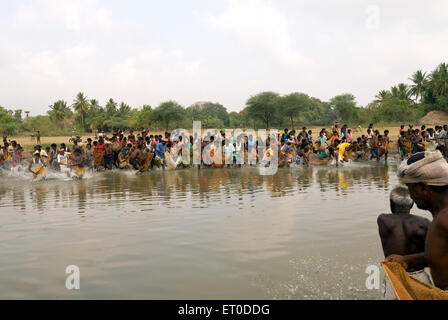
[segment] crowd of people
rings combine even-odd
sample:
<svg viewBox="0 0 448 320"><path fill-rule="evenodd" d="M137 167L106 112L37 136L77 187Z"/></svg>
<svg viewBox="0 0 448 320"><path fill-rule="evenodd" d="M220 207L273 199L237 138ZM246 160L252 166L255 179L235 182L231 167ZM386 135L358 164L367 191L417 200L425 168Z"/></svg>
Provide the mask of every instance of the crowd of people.
<svg viewBox="0 0 448 320"><path fill-rule="evenodd" d="M0 166L14 170L20 170L24 168L36 176L43 175L48 170L69 172L78 177L82 177L88 169L96 170L129 169L143 172L153 168L170 169L193 166L206 167L240 166L244 164L253 165L259 164L267 166L275 159L279 168L293 164L305 165L314 164L342 164L353 161L387 159L392 143L388 129L380 133L371 123L364 134L359 126L355 131L336 122L329 131L323 127L315 138L313 132L304 127L299 131L285 129L276 136L269 135L264 140L252 134L234 132L229 136L223 131L205 136L172 136L166 131L164 135L150 134L145 128L136 134L132 130L128 133L118 130L109 136L103 132L95 134L95 139L89 138L84 141L79 137L72 137L68 143L52 144L44 148L39 144L35 146L32 154L26 153L16 141L11 141L4 134L0 157ZM396 151L404 158L424 150L440 150L445 157L447 156L447 125L415 129L410 124L406 130L403 124L396 142ZM196 152L198 161L192 161ZM355 139L354 131L360 136ZM274 147L278 147L277 154Z"/></svg>

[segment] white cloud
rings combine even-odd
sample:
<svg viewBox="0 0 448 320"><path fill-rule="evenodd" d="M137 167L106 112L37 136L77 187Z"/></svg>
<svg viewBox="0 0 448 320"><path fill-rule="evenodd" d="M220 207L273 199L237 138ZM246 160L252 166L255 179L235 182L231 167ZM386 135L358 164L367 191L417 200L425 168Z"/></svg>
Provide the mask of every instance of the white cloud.
<svg viewBox="0 0 448 320"><path fill-rule="evenodd" d="M111 24L110 15L107 9L101 7L99 1L95 0L73 0L69 1L61 0L38 0L25 4L19 4L15 22L15 26L23 28L33 28L62 27L71 31L78 31L84 28L88 28L92 26L107 26Z"/></svg>
<svg viewBox="0 0 448 320"><path fill-rule="evenodd" d="M8 56L15 52L14 64L9 65L5 68L0 69L0 86L11 88L8 92L0 93L0 98L9 97L14 106L35 105L35 96L45 97L46 104L40 106L37 111L44 112L47 105L58 99L63 98L69 100L76 94L78 90L103 101L112 96L137 106L144 103L157 104L164 100L177 99L191 103L195 101L194 95L201 79L200 61L187 59L181 52L161 49L145 50L139 50L121 59L114 59L103 65L100 61L101 57L105 57L108 53L90 44L80 44L58 51L21 52L15 48L9 48L8 52L2 51Z"/></svg>
<svg viewBox="0 0 448 320"><path fill-rule="evenodd" d="M142 1L133 5L105 0L19 0L13 3L0 2L0 104L8 108L18 107L31 110L33 114L45 112L48 105L59 99L71 101L78 91L83 91L90 97L105 101L110 97L137 106L144 104L156 105L164 100L173 99L186 106L196 101L211 100L220 102L230 110L240 110L249 96L264 90L276 91L282 94L294 91L302 91L325 100L344 92L352 92L363 106L373 99L377 92L407 79L417 69L430 71L447 58L448 45L446 41L448 2L441 0L433 0L427 3L399 0L395 1L377 0L373 3L379 6L381 22L378 29L366 29L365 24L367 4L357 0L332 1L262 0L215 2L200 0L189 2L174 0L170 3Z"/></svg>
<svg viewBox="0 0 448 320"><path fill-rule="evenodd" d="M209 23L218 28L229 31L239 40L241 45L250 47L254 51L262 50L269 53L273 57L287 66L300 68L304 66L308 66L312 63L311 59L294 48L293 43L293 39L286 19L277 9L261 0L251 0L247 1L231 0L226 10L220 15L213 15L208 18Z"/></svg>
<svg viewBox="0 0 448 320"><path fill-rule="evenodd" d="M72 1L38 0L29 4L19 4L13 27L19 32L26 30L26 40L36 41L31 46L28 41L0 40L0 87L9 89L0 91L0 104L10 108L31 106L33 113L45 113L47 105L60 98L70 101L78 91L83 91L88 95L104 101L111 96L137 106L144 103L157 104L166 99L175 98L195 102L193 95L201 74L200 59L187 57L182 50L168 48L158 43L146 40L153 34L137 23L124 19L112 19L110 11L103 7L99 1Z"/></svg>
<svg viewBox="0 0 448 320"><path fill-rule="evenodd" d="M16 17L15 25L21 27L31 26L35 26L38 22L38 18L36 14L32 9L31 5L29 4L19 4L18 11Z"/></svg>
<svg viewBox="0 0 448 320"><path fill-rule="evenodd" d="M173 83L178 82L190 83L198 80L200 61L194 60L189 60L185 58L183 53L177 50L173 51L159 49L150 51L140 51L118 63L113 66L110 74L114 80L127 87L127 90L131 91L138 90L142 84L151 88L150 91L155 91L164 92L159 84ZM177 90L181 91L183 90L180 86ZM171 92L174 96L177 93ZM171 89L171 85L167 88Z"/></svg>

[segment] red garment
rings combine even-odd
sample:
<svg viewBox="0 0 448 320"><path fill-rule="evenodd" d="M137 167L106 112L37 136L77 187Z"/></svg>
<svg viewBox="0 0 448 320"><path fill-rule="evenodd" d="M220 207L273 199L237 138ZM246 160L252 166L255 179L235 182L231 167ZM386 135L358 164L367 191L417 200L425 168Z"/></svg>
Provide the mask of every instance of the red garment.
<svg viewBox="0 0 448 320"><path fill-rule="evenodd" d="M98 145L94 147L96 148L94 149L105 150L106 146L104 143L103 145L97 144Z"/></svg>

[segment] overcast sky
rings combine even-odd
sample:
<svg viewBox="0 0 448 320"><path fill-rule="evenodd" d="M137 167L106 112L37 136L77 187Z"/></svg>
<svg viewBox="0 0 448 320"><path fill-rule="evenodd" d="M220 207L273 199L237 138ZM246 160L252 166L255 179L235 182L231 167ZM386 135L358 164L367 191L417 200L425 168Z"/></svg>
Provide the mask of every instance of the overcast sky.
<svg viewBox="0 0 448 320"><path fill-rule="evenodd" d="M111 97L135 107L145 104L156 106L162 101L173 99L186 107L197 101L218 101L233 112L241 110L249 96L262 91L275 91L282 94L298 91L326 100L338 94L349 92L355 95L359 105L367 105L379 91L400 82L407 82L410 75L418 69L431 72L439 63L448 61L448 0L417 1L405 0L374 1L352 0L317 0L309 1L287 0L228 0L127 1L109 0L37 0L19 1L0 0L0 105L6 108L19 108L31 111L32 115L45 113L48 106L58 99L63 99L71 103L77 92L82 91L90 98L97 98L102 105Z"/></svg>

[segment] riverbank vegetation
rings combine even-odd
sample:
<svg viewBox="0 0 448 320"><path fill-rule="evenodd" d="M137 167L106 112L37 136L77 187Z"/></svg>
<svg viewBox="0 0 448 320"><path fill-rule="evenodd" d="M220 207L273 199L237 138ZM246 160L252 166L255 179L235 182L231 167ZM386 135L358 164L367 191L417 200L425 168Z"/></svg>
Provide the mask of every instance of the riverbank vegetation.
<svg viewBox="0 0 448 320"><path fill-rule="evenodd" d="M86 94L81 92L71 101L58 100L48 107L47 114L30 117L27 110L9 110L0 106L0 132L10 135L33 133L39 130L42 135L66 135L90 133L95 129L107 131L147 128L151 130L167 130L175 128L191 128L193 120L201 120L203 128L268 128L275 127L281 129L285 127L296 128L303 125L312 126L322 126L329 125L335 121L346 123L351 127L364 126L370 123L396 125L402 123L415 123L430 111L448 111L448 63L442 63L432 72L417 71L409 77L408 83L400 83L378 93L374 100L366 106L358 106L354 95L349 93L338 95L327 101L298 92L283 95L273 92L262 92L249 97L243 109L238 112L230 112L219 102L198 102L190 106L185 107L174 101L163 102L157 106L145 105L133 108L124 102L118 102L111 98L102 105L98 100L89 98Z"/></svg>

